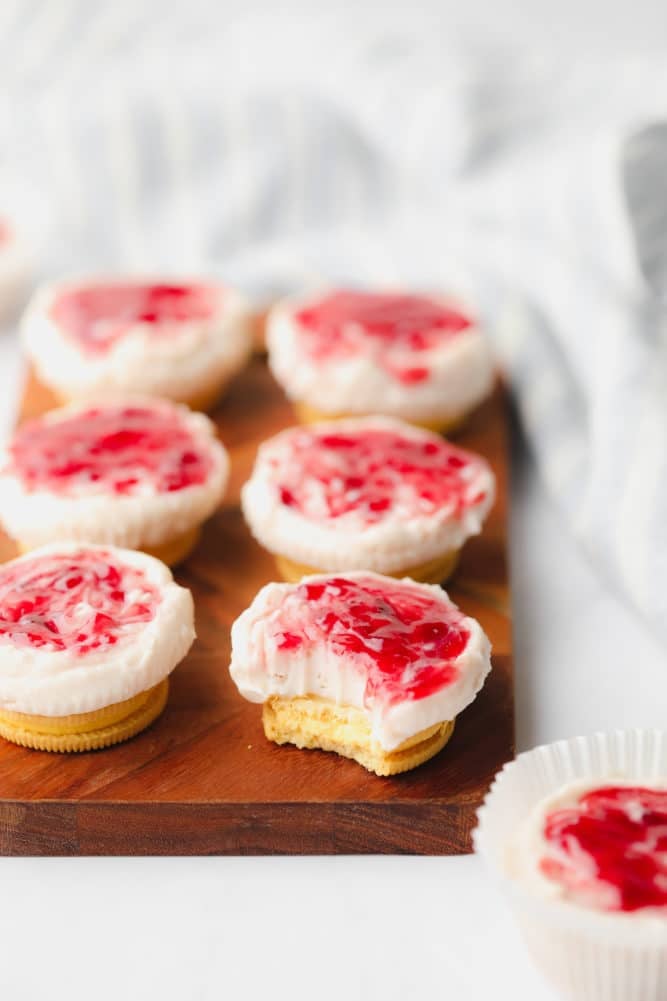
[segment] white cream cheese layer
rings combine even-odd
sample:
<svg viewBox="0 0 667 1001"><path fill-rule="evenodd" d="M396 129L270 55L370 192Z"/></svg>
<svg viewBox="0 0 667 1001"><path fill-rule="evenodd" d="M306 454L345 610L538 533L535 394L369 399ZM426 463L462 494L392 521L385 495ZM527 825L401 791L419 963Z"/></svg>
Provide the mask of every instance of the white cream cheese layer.
<svg viewBox="0 0 667 1001"><path fill-rule="evenodd" d="M0 709L45 716L60 716L91 712L130 698L152 687L168 676L187 653L195 637L193 600L189 590L176 584L168 568L158 560L141 553L99 546L109 553L114 561L134 567L144 573L150 585L159 591L160 599L153 618L112 646L82 654L16 645L0 635ZM12 562L14 566L43 554L70 553L80 548L78 543L51 545ZM137 600L142 596L130 594L127 602ZM86 545L86 551L98 548Z"/></svg>
<svg viewBox="0 0 667 1001"><path fill-rule="evenodd" d="M366 699L367 667L359 655L349 652L344 657L322 642L295 649L279 649L267 628L273 616L278 615L284 598L296 585L271 583L262 588L249 608L237 619L232 628L232 654L230 673L242 696L253 702L262 703L272 696L293 697L311 695L362 710L368 714L373 738L386 750L396 749L406 739L435 724L453 719L474 700L491 668L489 642L478 621L464 616L461 624L470 634L465 648L453 663L457 670L456 679L433 694L419 699L410 698L388 704L379 699ZM451 603L442 588L410 582L411 586L429 590L435 600L451 609ZM320 574L305 578L301 583L315 583L328 579ZM375 578L380 584L386 579L374 574L364 573L363 578ZM354 579L355 574L345 574L346 579Z"/></svg>
<svg viewBox="0 0 667 1001"><path fill-rule="evenodd" d="M419 364L429 368L429 378L420 382L405 383L393 377L373 359L370 353L328 357L325 362L312 359L303 350L299 326L295 318L296 312L324 295L320 292L280 302L270 311L267 323L267 342L270 368L290 399L305 403L325 414L382 414L415 421L438 422L461 416L478 404L490 393L494 380L494 366L488 343L481 331L474 325L434 348L419 352ZM442 300L445 304L452 305L451 300Z"/></svg>
<svg viewBox="0 0 667 1001"><path fill-rule="evenodd" d="M19 471L13 471L9 449L0 452L0 520L9 534L27 548L33 548L60 540L74 540L132 548L155 546L184 534L200 524L216 510L226 489L229 473L229 456L217 438L214 424L204 415L178 407L179 417L193 437L193 442L210 457L211 468L205 482L169 492L156 490L150 482L140 483L136 491L126 495L115 494L93 483L85 484L76 493L52 491L45 488L31 489L24 484ZM43 419L47 422L62 420L86 408L87 404L73 404L48 413ZM106 402L125 405L156 406L155 400L124 397ZM157 406L171 406L162 402Z"/></svg>
<svg viewBox="0 0 667 1001"><path fill-rule="evenodd" d="M172 329L165 333L166 323L161 324L161 333L157 336L153 325L137 322L100 354L87 352L54 321L51 310L54 303L64 291L92 284L113 284L112 280L89 281L82 282L59 282L42 287L31 300L22 322L22 337L25 348L41 382L66 399L98 399L123 393L162 396L182 403L205 394L230 378L244 365L252 349L252 317L248 306L239 294L227 288L220 290L219 308L208 318L175 323Z"/></svg>
<svg viewBox="0 0 667 1001"><path fill-rule="evenodd" d="M495 498L495 479L491 470L483 460L471 464L462 474L469 480L466 492L471 501L460 510L452 503L429 510L419 509L410 491L401 492L399 485L391 507L381 518L370 524L355 510L335 518L327 517L316 520L283 503L279 491L280 475L289 462L292 436L302 429L288 429L263 443L260 447L251 477L243 487L241 497L243 512L253 535L269 551L306 565L329 571L367 569L382 573L390 573L410 568L460 548L468 538L479 533ZM307 432L358 433L374 429L393 431L410 438L430 439L429 433L388 418L360 418L314 425Z"/></svg>
<svg viewBox="0 0 667 1001"><path fill-rule="evenodd" d="M617 889L597 879L594 861L582 853L575 860L571 854L564 858L556 846L544 836L546 818L556 811L574 808L585 794L605 786L624 787L640 787L659 790L667 790L667 780L658 783L653 779L630 779L626 777L609 776L606 780L579 780L565 785L561 789L538 802L517 829L516 836L507 846L505 857L506 872L533 894L548 900L560 900L602 912L616 912L617 916L638 918L653 914L667 919L667 911L660 908L645 908L630 915L617 911ZM562 882L547 877L540 868L544 859L554 862L565 861L570 869L576 860L582 882L574 891Z"/></svg>

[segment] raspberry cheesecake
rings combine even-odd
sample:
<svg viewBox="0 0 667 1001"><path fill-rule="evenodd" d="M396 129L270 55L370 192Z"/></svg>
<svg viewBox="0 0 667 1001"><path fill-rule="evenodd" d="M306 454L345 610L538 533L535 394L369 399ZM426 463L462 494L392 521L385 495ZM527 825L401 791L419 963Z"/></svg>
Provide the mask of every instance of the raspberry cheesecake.
<svg viewBox="0 0 667 1001"><path fill-rule="evenodd" d="M147 398L128 399L92 405L84 402L61 408L21 425L0 458L0 520L23 551L58 540L74 540L117 545L144 550L172 565L187 557L198 539L202 522L218 507L225 489L229 466L227 453L216 437L214 425L208 418L171 402Z"/></svg>
<svg viewBox="0 0 667 1001"><path fill-rule="evenodd" d="M245 364L252 347L252 321L248 308L236 291L204 282L148 282L124 279L54 283L38 291L30 304L23 321L23 342L41 382L52 390L60 400L95 399L125 393L166 397L202 410L211 408L228 382Z"/></svg>
<svg viewBox="0 0 667 1001"><path fill-rule="evenodd" d="M375 417L351 419L289 429L261 444L251 478L242 489L242 507L250 529L259 542L274 555L282 577L293 582L310 573L364 569L434 583L444 581L454 570L460 548L469 536L478 534L495 497L494 473L482 457L453 446L434 433L392 419Z"/></svg>
<svg viewBox="0 0 667 1001"><path fill-rule="evenodd" d="M378 293L339 289L281 302L268 314L267 339L270 367L295 407L303 424L326 418L374 414L396 417L441 432L452 430L490 393L494 380L494 369L487 343L468 309L450 299L398 292Z"/></svg>
<svg viewBox="0 0 667 1001"><path fill-rule="evenodd" d="M189 650L195 636L191 592L177 585L164 564L144 554L115 548L67 543L47 547L0 566L0 736L21 746L50 751L86 751L113 745L142 731L162 712L168 696L168 676Z"/></svg>
<svg viewBox="0 0 667 1001"><path fill-rule="evenodd" d="M541 896L564 901L591 910L616 914L658 915L667 920L667 783L615 780L582 781L567 784L538 804L522 827L510 851L508 863L514 874L530 889Z"/></svg>
<svg viewBox="0 0 667 1001"><path fill-rule="evenodd" d="M435 755L449 741L456 716L474 699L490 669L490 643L478 623L460 612L440 588L407 580L398 580L368 572L356 572L343 575L314 575L295 585L273 583L264 587L232 627L231 676L244 698L263 704L263 726L267 738L279 744L290 743L302 748L318 748L352 758L377 775L392 775L412 769Z"/></svg>

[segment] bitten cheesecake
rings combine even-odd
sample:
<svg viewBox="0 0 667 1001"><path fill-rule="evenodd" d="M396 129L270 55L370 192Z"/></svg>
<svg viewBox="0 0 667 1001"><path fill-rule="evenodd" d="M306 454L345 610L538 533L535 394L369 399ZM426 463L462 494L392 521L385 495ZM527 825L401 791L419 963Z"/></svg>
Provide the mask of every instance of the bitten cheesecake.
<svg viewBox="0 0 667 1001"><path fill-rule="evenodd" d="M23 552L56 540L77 540L142 549L172 565L185 558L198 540L201 524L219 505L227 481L229 464L226 451L217 439L211 420L180 405L149 398L127 399L93 405L82 403L59 409L21 425L0 458L0 520Z"/></svg>
<svg viewBox="0 0 667 1001"><path fill-rule="evenodd" d="M459 610L440 588L363 571L341 575L315 575L295 585L273 583L264 587L232 627L231 675L242 696L263 705L263 725L267 738L279 744L291 743L301 748L321 748L355 760L374 773L385 776L407 771L426 761L443 748L452 734L455 717L474 699L490 669L490 644L479 624Z"/></svg>
<svg viewBox="0 0 667 1001"><path fill-rule="evenodd" d="M63 401L100 398L126 393L165 397L204 411L212 407L231 378L244 366L252 347L252 321L247 305L235 291L205 282L149 282L127 279L53 283L41 289L34 296L26 312L22 326L24 346L41 382Z"/></svg>
<svg viewBox="0 0 667 1001"><path fill-rule="evenodd" d="M50 751L85 751L106 747L135 735L156 719L166 705L169 674L183 658L194 640L193 602L189 591L175 584L168 569L160 562L139 552L71 543L50 546L0 566L0 737L27 747Z"/></svg>
<svg viewBox="0 0 667 1001"><path fill-rule="evenodd" d="M469 308L452 299L398 292L372 292L338 289L282 301L270 311L267 327L269 363L276 378L294 404L297 414L303 423L330 418L374 414L395 417L444 433L457 427L491 391L495 376L489 348Z"/></svg>
<svg viewBox="0 0 667 1001"><path fill-rule="evenodd" d="M459 552L466 539L479 532L495 496L495 479L485 459L451 444L435 434L389 418L360 418L289 429L261 444L251 477L242 490L242 507L251 531L261 544L275 556L280 575L292 582L310 573L364 569L434 583L444 581L454 570Z"/></svg>

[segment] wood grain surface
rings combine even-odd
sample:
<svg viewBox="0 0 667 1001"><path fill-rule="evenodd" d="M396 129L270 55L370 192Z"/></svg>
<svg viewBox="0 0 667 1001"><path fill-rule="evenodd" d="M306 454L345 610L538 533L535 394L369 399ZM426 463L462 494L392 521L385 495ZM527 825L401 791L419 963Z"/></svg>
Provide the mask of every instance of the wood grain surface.
<svg viewBox="0 0 667 1001"><path fill-rule="evenodd" d="M514 754L512 651L507 560L508 459L506 402L500 386L457 441L484 454L491 461L498 479L498 499L482 535L466 546L459 570L448 589L465 612L479 619L493 643L493 669L479 697L458 719L454 736L444 751L419 769L393 778L379 778L337 755L273 745L263 737L260 707L241 700L228 674L230 625L263 584L276 577L272 559L251 539L239 510L239 490L250 471L259 442L294 421L291 408L271 378L263 360L257 358L234 384L215 416L221 437L232 456L232 480L224 506L208 523L197 551L176 573L177 580L191 588L195 597L198 639L187 659L173 673L170 701L164 714L151 728L129 742L103 751L66 756L26 750L0 740L0 855L356 853L458 854L469 851L475 812L496 770ZM20 417L34 416L53 406L48 392L29 375ZM11 542L0 534L0 560L15 555Z"/></svg>

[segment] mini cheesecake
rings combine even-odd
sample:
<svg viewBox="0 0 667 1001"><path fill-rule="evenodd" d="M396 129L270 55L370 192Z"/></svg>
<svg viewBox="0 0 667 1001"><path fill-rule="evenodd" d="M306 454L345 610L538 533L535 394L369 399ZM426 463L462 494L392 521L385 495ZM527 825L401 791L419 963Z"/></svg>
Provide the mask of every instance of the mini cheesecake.
<svg viewBox="0 0 667 1001"><path fill-rule="evenodd" d="M219 506L227 481L229 464L226 451L216 437L214 425L205 415L192 413L183 406L149 398L131 398L92 405L87 403L73 404L21 425L0 458L0 520L23 552L57 540L76 540L142 549L172 565L185 558L197 541L203 521Z"/></svg>
<svg viewBox="0 0 667 1001"><path fill-rule="evenodd" d="M167 567L147 555L115 548L68 543L49 546L0 566L0 736L21 746L50 751L85 751L106 747L135 735L156 719L166 705L169 675L186 654L195 638L191 592L175 584Z"/></svg>
<svg viewBox="0 0 667 1001"><path fill-rule="evenodd" d="M252 348L252 319L248 308L236 291L204 282L149 282L127 279L53 283L38 291L29 305L22 324L24 346L41 382L62 401L103 398L124 393L165 397L204 411L212 407L231 378L244 366Z"/></svg>
<svg viewBox="0 0 667 1001"><path fill-rule="evenodd" d="M459 551L467 538L479 532L494 499L495 479L485 459L448 443L438 435L389 418L360 418L289 429L261 444L251 477L242 490L242 507L250 529L259 542L274 555L281 575L291 582L313 572L367 570L434 583L444 581L455 569Z"/></svg>
<svg viewBox="0 0 667 1001"><path fill-rule="evenodd" d="M303 424L327 418L374 414L395 417L441 432L451 431L463 423L468 414L490 393L494 382L494 370L489 348L469 309L451 299L398 292L377 293L347 290L334 290L279 302L269 314L267 332L269 363L277 380L293 403Z"/></svg>
<svg viewBox="0 0 667 1001"><path fill-rule="evenodd" d="M264 587L232 627L231 675L242 696L263 705L263 724L266 737L279 744L290 743L300 748L317 748L351 758L378 775L392 775L412 769L435 755L450 739L456 715L472 702L490 670L490 644L479 624L459 611L440 588L365 572L340 575L315 575L295 585L273 583Z"/></svg>
<svg viewBox="0 0 667 1001"><path fill-rule="evenodd" d="M508 868L528 889L544 898L565 901L580 908L613 914L658 916L667 919L667 782L644 782L610 777L607 781L569 783L539 803L518 830L515 840L509 847Z"/></svg>

